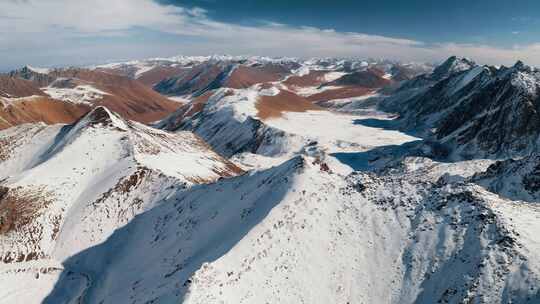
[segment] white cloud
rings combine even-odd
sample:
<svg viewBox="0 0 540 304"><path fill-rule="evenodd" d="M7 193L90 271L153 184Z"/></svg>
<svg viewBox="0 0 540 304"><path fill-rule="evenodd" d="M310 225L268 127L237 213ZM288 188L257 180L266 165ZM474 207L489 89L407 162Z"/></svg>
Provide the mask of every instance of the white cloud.
<svg viewBox="0 0 540 304"><path fill-rule="evenodd" d="M91 1L77 0L29 0L25 1L7 0L0 4L2 15L0 23L0 28L6 32L11 31L21 33L52 32L56 30L70 30L74 33L95 33L111 31L125 30L135 26L154 28L163 28L181 25L185 17L190 15L189 10L169 5L161 5L149 0L95 0Z"/></svg>
<svg viewBox="0 0 540 304"><path fill-rule="evenodd" d="M518 60L522 60L528 64L533 65L540 66L540 43L537 43L525 45L516 45L510 48L501 48L484 45L445 43L445 44L437 44L434 50L443 54L455 54L475 59L481 63L498 64L504 64L509 65L514 63Z"/></svg>
<svg viewBox="0 0 540 304"><path fill-rule="evenodd" d="M481 45L451 43L429 44L414 40L307 27L294 27L273 23L265 23L255 26L236 25L211 20L203 9L188 9L176 6L159 4L151 0L96 0L92 1L76 0L5 0L0 2L0 55L4 59L0 66L11 67L26 63L47 65L88 63L92 61L98 62L107 58L128 58L169 55L176 53L197 54L219 53L309 57L314 56L346 56L387 58L411 61L437 61L453 54L470 57L482 63L511 64L519 58L533 65L540 65L540 43L506 48ZM168 34L166 38L158 39L150 43L140 38L138 27ZM94 37L109 37L123 37L117 41L99 41Z"/></svg>

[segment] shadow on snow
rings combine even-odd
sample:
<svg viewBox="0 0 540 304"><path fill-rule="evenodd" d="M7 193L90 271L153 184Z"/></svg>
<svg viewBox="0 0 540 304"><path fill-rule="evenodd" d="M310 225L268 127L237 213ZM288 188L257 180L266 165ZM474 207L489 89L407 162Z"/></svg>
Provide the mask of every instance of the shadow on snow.
<svg viewBox="0 0 540 304"><path fill-rule="evenodd" d="M144 280L145 288L158 293L139 292L137 296L143 301L182 302L191 282L190 278L203 264L217 260L228 252L281 201L290 188L294 172L303 166L302 158L296 157L279 166L247 176L242 176L207 185L200 185L174 195L158 206L135 217L131 222L115 231L105 242L82 251L69 258L63 263L64 269L54 288L43 303L100 303L104 300L111 302L128 299L105 297L114 295L116 288L129 288L130 292L125 292L121 295L134 294L138 284Z"/></svg>

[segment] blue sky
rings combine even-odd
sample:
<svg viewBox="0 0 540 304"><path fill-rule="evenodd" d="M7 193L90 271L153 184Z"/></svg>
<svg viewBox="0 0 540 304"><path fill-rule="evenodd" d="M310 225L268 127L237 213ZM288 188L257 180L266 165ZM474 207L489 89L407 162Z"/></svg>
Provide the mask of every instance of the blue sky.
<svg viewBox="0 0 540 304"><path fill-rule="evenodd" d="M226 54L304 57L321 56L388 58L405 61L439 61L450 55L467 56L481 63L498 64L511 64L519 59L533 65L540 65L540 1L463 0L451 1L420 0L398 1L380 0L376 1L344 0L323 1L175 0L2 0L0 7L0 70L7 70L27 64L41 66L86 65L105 62L182 54L190 55Z"/></svg>
<svg viewBox="0 0 540 304"><path fill-rule="evenodd" d="M463 0L444 1L432 0L409 0L405 1L389 0L366 1L358 0L310 1L289 1L285 0L257 1L189 0L161 1L161 2L189 7L199 7L208 10L208 15L216 20L232 23L255 24L260 20L265 20L297 26L311 26L323 28L332 28L338 31L350 31L419 40L427 42L440 42L449 41L467 43L490 43L503 46L510 46L517 43L529 43L536 42L540 33L540 1Z"/></svg>

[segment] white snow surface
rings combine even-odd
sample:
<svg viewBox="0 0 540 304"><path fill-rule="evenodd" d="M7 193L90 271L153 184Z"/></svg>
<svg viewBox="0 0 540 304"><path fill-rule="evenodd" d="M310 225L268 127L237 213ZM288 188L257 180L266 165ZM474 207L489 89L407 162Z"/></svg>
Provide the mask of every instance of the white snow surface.
<svg viewBox="0 0 540 304"><path fill-rule="evenodd" d="M538 74L526 73L520 71L515 74L511 81L512 85L519 87L527 93L531 95L536 96L538 88L540 84L540 80L539 82L540 77Z"/></svg>
<svg viewBox="0 0 540 304"><path fill-rule="evenodd" d="M485 70L485 67L481 66L476 66L465 73L457 85L455 85L453 91L452 89L452 94L459 91L472 81Z"/></svg>
<svg viewBox="0 0 540 304"><path fill-rule="evenodd" d="M0 103L6 105L10 103L22 101L26 100L30 100L43 97L44 96L34 95L30 95L32 96L18 97L4 97L0 96Z"/></svg>
<svg viewBox="0 0 540 304"><path fill-rule="evenodd" d="M76 104L81 104L92 105L92 101L100 100L104 95L111 95L88 84L82 84L72 88L58 88L50 86L41 89L52 98L55 99L70 102Z"/></svg>
<svg viewBox="0 0 540 304"><path fill-rule="evenodd" d="M178 103L186 104L190 102L191 98L188 96L167 96L167 98L173 101L180 102Z"/></svg>
<svg viewBox="0 0 540 304"><path fill-rule="evenodd" d="M474 185L457 185L453 188L426 184L421 177L412 175L407 178L389 176L382 178L360 173L347 177L323 171L313 158L296 157L278 166L247 175L173 194L161 205L143 214L116 232L104 243L72 257L64 263L71 272L60 279L59 284L72 288L55 288L48 299L50 304L63 299L76 299L81 296L89 303L115 303L129 298L140 301L198 303L429 303L446 300L450 303L474 302L501 303L506 294L517 300L535 296L538 289L538 252L532 234L537 228L538 210L529 207L525 216L513 209L500 214L508 205L497 197ZM525 235L520 247L499 241L516 237L514 233L503 226ZM498 277L498 272L508 279L502 282Z"/></svg>
<svg viewBox="0 0 540 304"><path fill-rule="evenodd" d="M264 122L270 126L284 131L290 134L293 134L312 139L329 152L335 152L344 150L350 150L363 151L377 147L396 144L397 145L410 141L419 140L419 138L407 135L398 131L388 130L366 126L356 122L367 119L390 120L391 118L387 115L382 114L362 115L353 115L338 113L327 111L309 111L300 113L291 112L285 113L282 117L269 119Z"/></svg>
<svg viewBox="0 0 540 304"><path fill-rule="evenodd" d="M30 70L36 73L43 74L47 74L51 71L50 70L49 68L43 68L28 66L29 65L25 66Z"/></svg>
<svg viewBox="0 0 540 304"><path fill-rule="evenodd" d="M340 111L352 111L359 108L364 108L372 112L373 106L365 106L365 102L370 99L375 98L384 98L384 95L377 92L372 93L357 97L345 98L332 99L325 101L325 107L335 108ZM390 117L390 114L385 116Z"/></svg>
<svg viewBox="0 0 540 304"><path fill-rule="evenodd" d="M339 89L343 87L337 86L332 86L328 85L326 86L314 86L298 87L294 87L294 90L298 95L303 96L309 96L313 95L329 90Z"/></svg>

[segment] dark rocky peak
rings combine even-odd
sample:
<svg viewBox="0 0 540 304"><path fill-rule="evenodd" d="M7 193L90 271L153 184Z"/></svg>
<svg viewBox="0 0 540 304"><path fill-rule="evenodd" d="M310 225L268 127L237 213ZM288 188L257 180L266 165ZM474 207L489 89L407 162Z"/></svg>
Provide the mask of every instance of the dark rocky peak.
<svg viewBox="0 0 540 304"><path fill-rule="evenodd" d="M530 67L526 65L520 60L518 60L514 65L513 67L518 70L529 70L530 68Z"/></svg>
<svg viewBox="0 0 540 304"><path fill-rule="evenodd" d="M31 81L41 87L47 86L55 80L55 77L41 71L28 66L23 67L23 68L9 72L9 76L12 77L19 78Z"/></svg>
<svg viewBox="0 0 540 304"><path fill-rule="evenodd" d="M454 56L451 56L444 62L435 68L432 74L432 78L435 80L440 80L450 76L453 74L468 70L478 65L472 60L466 58L462 58Z"/></svg>
<svg viewBox="0 0 540 304"><path fill-rule="evenodd" d="M98 106L89 112L84 116L77 122L75 124L75 129L80 129L85 128L91 126L98 126L98 125L111 127L115 127L119 129L126 129L126 123L121 117L107 109L106 107L102 106Z"/></svg>

